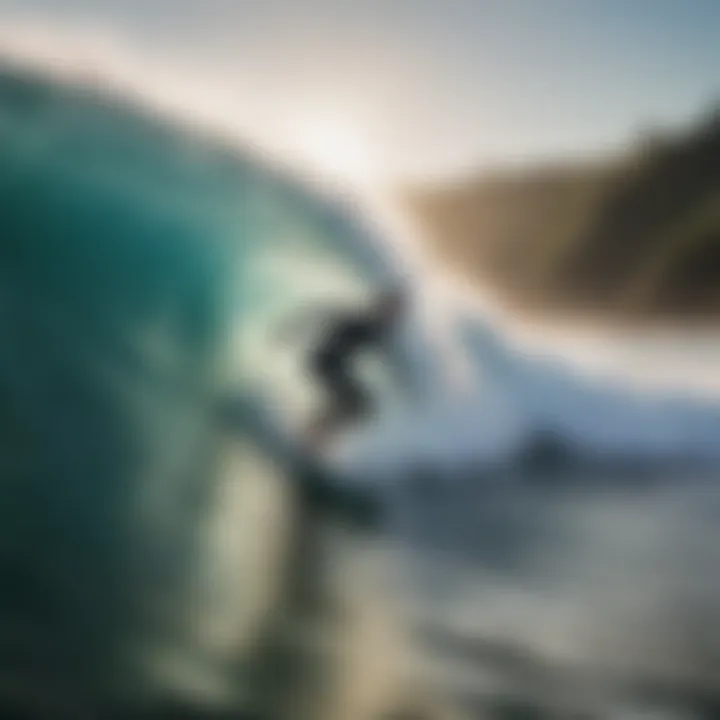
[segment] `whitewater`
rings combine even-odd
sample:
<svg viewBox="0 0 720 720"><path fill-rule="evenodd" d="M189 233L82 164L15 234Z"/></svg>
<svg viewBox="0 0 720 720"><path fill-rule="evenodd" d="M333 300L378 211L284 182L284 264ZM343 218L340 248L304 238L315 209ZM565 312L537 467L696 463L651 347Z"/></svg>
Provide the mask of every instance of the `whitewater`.
<svg viewBox="0 0 720 720"><path fill-rule="evenodd" d="M443 272L441 263L424 255L420 231L380 198L370 196L368 204L385 244L385 262L392 263L396 273L411 278L415 290L416 310L401 351L412 357L418 385L424 388L420 405L405 411L391 408L354 451L367 462L361 467L385 475L381 469L425 466L448 472L474 463L478 467L514 462L538 435L550 434L571 453L591 459L634 456L652 463L674 458L719 459L720 383L715 361L720 351L720 337L711 330L684 333L681 329L639 329L629 333L609 327L588 328L553 325L552 319L512 317L487 293Z"/></svg>

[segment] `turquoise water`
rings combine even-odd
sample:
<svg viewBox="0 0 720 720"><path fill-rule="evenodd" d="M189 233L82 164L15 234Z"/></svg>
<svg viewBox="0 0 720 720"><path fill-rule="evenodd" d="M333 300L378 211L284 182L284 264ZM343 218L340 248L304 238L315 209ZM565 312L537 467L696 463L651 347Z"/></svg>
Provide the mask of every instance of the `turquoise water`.
<svg viewBox="0 0 720 720"><path fill-rule="evenodd" d="M252 440L252 427L237 430L233 438L218 432L211 409L216 396L279 398L290 409L302 401L301 347L278 353L266 332L278 318L312 300L355 301L389 275L388 264L348 201L332 201L250 155L240 156L219 143L84 88L63 86L8 69L0 74L0 204L4 232L0 245L2 377L2 460L4 469L0 503L1 625L0 672L5 684L43 688L44 694L77 697L91 687L99 693L175 692L179 686L210 697L227 697L242 685L230 671L257 629L275 585L290 511L281 472Z"/></svg>

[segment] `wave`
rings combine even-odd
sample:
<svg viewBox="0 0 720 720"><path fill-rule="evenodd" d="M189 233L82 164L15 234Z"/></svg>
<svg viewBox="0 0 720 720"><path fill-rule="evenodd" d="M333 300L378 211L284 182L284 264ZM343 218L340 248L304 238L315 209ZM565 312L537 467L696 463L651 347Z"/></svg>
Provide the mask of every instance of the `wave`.
<svg viewBox="0 0 720 720"><path fill-rule="evenodd" d="M231 669L264 624L274 579L256 568L281 567L288 487L283 477L310 472L284 453L275 431L256 413L278 396L291 406L294 375L273 374L284 353L263 346L264 328L325 285L334 299L355 299L391 278L394 268L348 198L333 198L257 157L107 92L8 66L0 69L0 195L4 232L0 251L2 360L2 464L0 561L4 587L0 607L3 642L0 665L3 682L62 705L86 699L89 686L101 697L150 698L182 691L219 703L235 697L239 680ZM243 413L229 440L217 427L217 397L234 397ZM264 558L244 572L247 556ZM316 494L324 486L306 482Z"/></svg>
<svg viewBox="0 0 720 720"><path fill-rule="evenodd" d="M237 655L252 639L271 587L255 572L251 600L234 584L219 591L207 580L208 566L226 581L239 549L253 546L267 563L280 563L274 524L257 524L278 503L266 494L286 476L309 470L292 457L276 423L298 421L314 398L302 370L302 349L279 350L272 339L273 324L305 302L358 302L378 287L409 275L390 239L364 219L356 203L315 189L253 155L98 91L7 68L0 72L0 199L5 234L0 249L2 360L2 486L0 563L8 589L0 600L3 643L0 666L61 697L87 686L153 694L179 685L214 698L235 692L227 646ZM590 458L629 450L655 460L687 452L711 454L716 442L720 413L715 405L632 394L578 381L566 367L546 367L521 355L483 317L454 315L449 326L457 351L471 362L475 384L461 402L446 389L444 357L420 307L399 350L411 358L416 385L424 389L412 411L391 412L350 445L356 472L383 479L410 465L452 466L470 461L518 463L543 433L560 439L561 453L580 452ZM242 422L229 450L217 431L213 410L217 396L237 398ZM224 498L219 514L217 493L251 477L258 503ZM209 616L222 618L221 641L197 640ZM419 307L428 301L425 287L415 287ZM386 381L382 395L392 406L395 392ZM252 458L253 473L240 469Z"/></svg>

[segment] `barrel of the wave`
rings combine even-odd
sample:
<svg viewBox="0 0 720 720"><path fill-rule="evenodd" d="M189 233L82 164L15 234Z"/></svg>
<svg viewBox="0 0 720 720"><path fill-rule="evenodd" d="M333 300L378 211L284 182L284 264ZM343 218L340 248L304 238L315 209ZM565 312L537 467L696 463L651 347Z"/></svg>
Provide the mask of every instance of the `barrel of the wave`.
<svg viewBox="0 0 720 720"><path fill-rule="evenodd" d="M245 592L265 580L257 570L232 584L232 569L207 578L216 547L206 539L218 505L218 485L246 484L244 475L223 465L216 398L238 384L245 390L252 378L236 371L229 348L236 325L249 319L238 289L254 295L253 313L273 294L273 284L248 289L250 260L269 242L332 251L338 257L363 243L327 205L254 163L213 144L81 88L60 87L28 75L0 72L0 205L4 234L0 247L0 392L0 705L40 714L75 717L108 705L133 707L165 701L243 706L242 680L237 673L264 629L255 622L273 623L272 608L245 609ZM296 466L308 506L365 507L329 493L321 467ZM237 448L253 447L269 468L287 474L295 459L273 456L272 434L238 429ZM206 639L206 615L218 593L233 622L222 628L220 643ZM223 537L247 523L240 512L219 529ZM257 544L268 544L276 529L268 528Z"/></svg>

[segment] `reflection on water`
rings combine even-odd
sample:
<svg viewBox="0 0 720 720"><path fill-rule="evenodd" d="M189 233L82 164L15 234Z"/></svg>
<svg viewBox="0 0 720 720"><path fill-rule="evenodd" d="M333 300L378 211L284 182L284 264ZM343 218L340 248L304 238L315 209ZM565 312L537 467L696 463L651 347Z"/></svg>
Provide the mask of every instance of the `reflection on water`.
<svg viewBox="0 0 720 720"><path fill-rule="evenodd" d="M311 655L326 657L325 685L309 717L375 717L380 708L417 713L406 717L624 717L638 713L646 717L713 717L717 707L719 637L716 628L720 595L717 517L720 505L715 473L677 468L617 469L613 478L591 468L540 474L530 468L440 477L407 477L389 494L394 505L385 529L359 535L333 524L321 532L318 548L323 562L315 567L324 588L309 640Z"/></svg>
<svg viewBox="0 0 720 720"><path fill-rule="evenodd" d="M591 712L602 718L624 706L652 712L700 713L714 706L718 685L717 607L720 595L717 515L720 505L716 474L660 469L609 478L591 469L547 480L527 471L503 477L465 479L449 488L441 483L432 496L412 494L402 527L414 549L416 586L411 594L430 660L427 672L476 707L488 707L504 696L545 708L548 713Z"/></svg>

